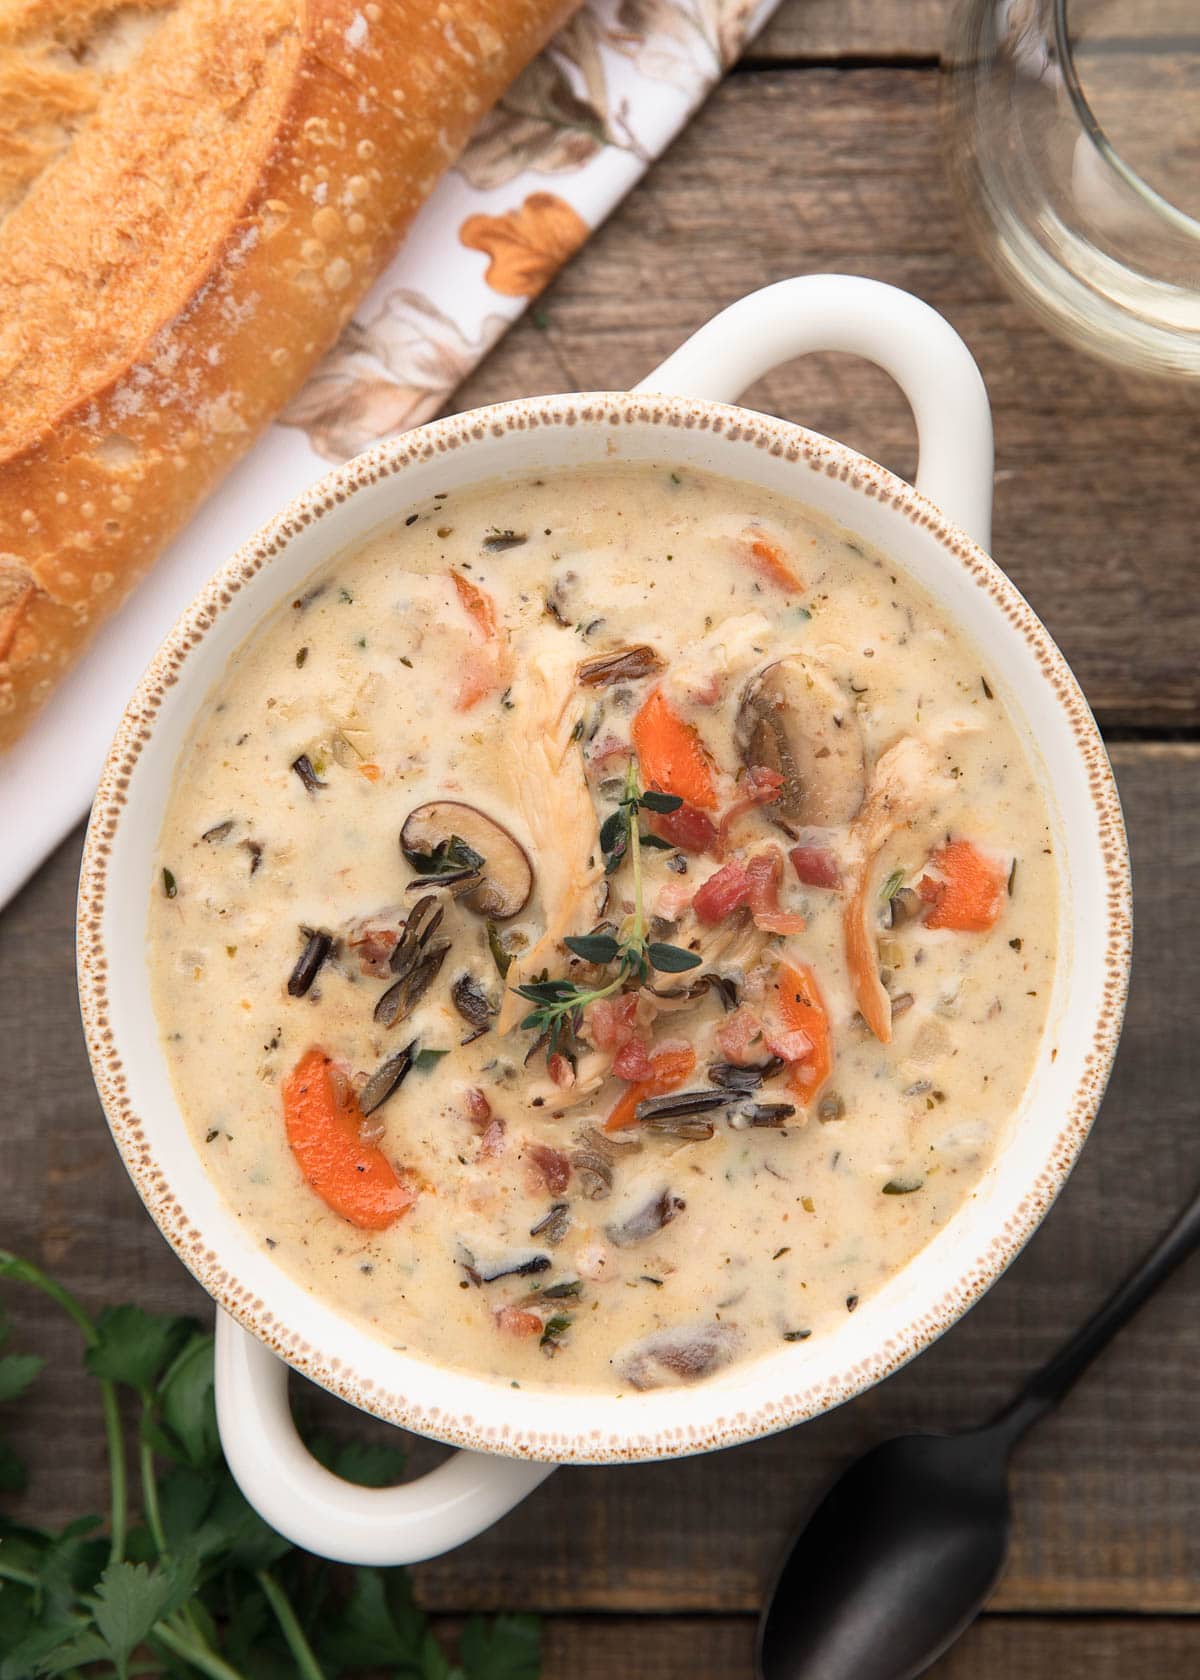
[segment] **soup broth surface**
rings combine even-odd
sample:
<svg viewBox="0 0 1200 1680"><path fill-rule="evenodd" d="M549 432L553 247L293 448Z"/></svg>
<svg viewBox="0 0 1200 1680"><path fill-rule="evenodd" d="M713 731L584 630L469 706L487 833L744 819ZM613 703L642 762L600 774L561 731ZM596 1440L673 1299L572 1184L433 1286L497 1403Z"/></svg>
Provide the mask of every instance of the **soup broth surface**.
<svg viewBox="0 0 1200 1680"><path fill-rule="evenodd" d="M728 1363L822 1335L906 1264L974 1193L1021 1102L1046 1023L1056 962L1056 874L1048 812L984 657L896 565L797 503L691 471L615 465L447 494L321 569L245 641L203 707L177 766L151 885L150 964L154 1005L177 1094L205 1166L240 1219L294 1278L391 1346L513 1383L624 1391L699 1380Z"/></svg>

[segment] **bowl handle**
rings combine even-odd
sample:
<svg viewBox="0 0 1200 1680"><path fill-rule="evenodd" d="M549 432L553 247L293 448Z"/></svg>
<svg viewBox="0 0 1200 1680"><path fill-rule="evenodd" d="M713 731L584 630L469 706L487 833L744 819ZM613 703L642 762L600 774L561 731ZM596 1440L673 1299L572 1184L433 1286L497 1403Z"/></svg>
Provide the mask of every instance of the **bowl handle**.
<svg viewBox="0 0 1200 1680"><path fill-rule="evenodd" d="M312 1458L297 1433L287 1399L287 1366L266 1346L218 1308L216 1327L216 1409L222 1443L231 1472L249 1502L271 1526L295 1544L317 1555L350 1564L385 1566L419 1562L443 1553L482 1532L533 1491L556 1467L552 1464L459 1450L426 1475L398 1487L378 1489L351 1484L332 1474Z"/></svg>
<svg viewBox="0 0 1200 1680"><path fill-rule="evenodd" d="M962 339L942 316L914 296L884 283L857 276L826 274L786 279L741 298L713 318L634 388L639 392L687 395L734 402L748 386L781 364L806 352L835 350L859 355L883 368L897 382L911 406L917 426L920 457L915 486L983 548L989 547L994 454L990 408L981 375Z"/></svg>

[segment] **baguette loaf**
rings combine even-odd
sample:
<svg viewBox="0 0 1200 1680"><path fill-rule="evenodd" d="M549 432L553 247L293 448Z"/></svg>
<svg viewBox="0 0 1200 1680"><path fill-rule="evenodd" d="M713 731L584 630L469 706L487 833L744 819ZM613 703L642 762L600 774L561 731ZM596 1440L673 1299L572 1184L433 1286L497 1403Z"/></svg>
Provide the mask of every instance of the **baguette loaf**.
<svg viewBox="0 0 1200 1680"><path fill-rule="evenodd" d="M0 0L0 751L18 737L57 679L205 495L302 384L479 118L571 9L571 0L14 0Z"/></svg>

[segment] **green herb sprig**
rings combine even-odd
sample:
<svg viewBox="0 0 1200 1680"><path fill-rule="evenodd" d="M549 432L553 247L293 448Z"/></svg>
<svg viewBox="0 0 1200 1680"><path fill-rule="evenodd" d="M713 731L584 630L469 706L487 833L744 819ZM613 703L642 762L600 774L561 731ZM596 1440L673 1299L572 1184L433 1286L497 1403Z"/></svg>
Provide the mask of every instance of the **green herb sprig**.
<svg viewBox="0 0 1200 1680"><path fill-rule="evenodd" d="M81 1517L57 1533L0 1518L0 1680L132 1680L143 1675L164 1680L268 1680L333 1680L369 1668L434 1680L539 1680L540 1638L537 1619L523 1614L471 1620L461 1636L457 1665L446 1656L415 1602L405 1569L343 1569L298 1551L263 1522L241 1495L221 1457L213 1401L213 1338L192 1319L148 1314L132 1304L108 1309L94 1319L62 1285L28 1261L0 1250L0 1279L38 1289L68 1315L83 1336L86 1369L98 1384L109 1461L110 1503L107 1534L96 1516ZM312 1454L337 1474L364 1486L386 1486L400 1479L405 1455L390 1445L309 1440ZM44 1362L34 1354L0 1352L0 1404L20 1401L36 1381ZM140 1516L133 1505L121 1401L132 1395L138 1412L137 1452ZM25 1468L12 1448L0 1438L0 1490L20 1492ZM0 1347L8 1326L0 1308Z"/></svg>
<svg viewBox="0 0 1200 1680"><path fill-rule="evenodd" d="M402 848L405 859L418 876L440 876L482 870L486 859L458 835L452 835L426 852L410 848Z"/></svg>
<svg viewBox="0 0 1200 1680"><path fill-rule="evenodd" d="M631 985L641 986L649 980L652 971L680 973L700 966L701 956L680 947L647 939L642 870L642 848L671 849L670 842L641 830L639 813L643 810L669 815L684 803L680 798L655 791L639 791L636 760L631 758L620 803L602 825L599 838L607 875L613 875L627 859L631 867L635 907L620 936L604 933L565 937L563 944L575 955L596 966L616 965L614 973L600 986L584 986L565 977L543 977L515 988L518 994L537 1006L521 1021L521 1028L536 1031L544 1041L547 1055L559 1053L574 1057L586 1007Z"/></svg>

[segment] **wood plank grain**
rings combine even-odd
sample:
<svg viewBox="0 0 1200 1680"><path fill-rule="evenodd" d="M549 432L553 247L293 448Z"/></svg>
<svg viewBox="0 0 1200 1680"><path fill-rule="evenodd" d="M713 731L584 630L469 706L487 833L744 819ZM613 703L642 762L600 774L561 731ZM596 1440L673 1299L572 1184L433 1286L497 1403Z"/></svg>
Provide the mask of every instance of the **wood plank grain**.
<svg viewBox="0 0 1200 1680"><path fill-rule="evenodd" d="M665 158L547 294L535 317L520 324L458 393L457 408L545 390L614 388L634 383L721 306L765 283L802 271L862 272L916 291L949 317L977 356L994 403L998 464L994 552L1056 635L1106 725L1200 726L1200 591L1195 586L1195 532L1200 524L1200 435L1195 390L1137 380L1109 369L1050 337L1007 296L967 240L942 172L935 74L914 70L766 72L729 78ZM749 401L858 447L906 476L916 467L912 420L896 388L879 370L845 356L813 356L781 369L749 394Z"/></svg>
<svg viewBox="0 0 1200 1680"><path fill-rule="evenodd" d="M795 64L862 58L895 59L902 62L939 55L953 0L786 0L748 53L751 64L782 61Z"/></svg>
<svg viewBox="0 0 1200 1680"><path fill-rule="evenodd" d="M911 1427L952 1428L984 1416L1106 1293L1200 1176L1200 1133L1194 1112L1200 1061L1192 1000L1200 990L1200 901L1190 887L1200 855L1200 747L1120 745L1114 753L1132 838L1137 886L1138 948L1127 1030L1105 1112L1058 1207L1015 1267L951 1334L886 1384L804 1429L710 1457L647 1467L563 1471L488 1536L418 1571L423 1601L444 1612L483 1608L737 1612L756 1608L784 1538L835 1471L874 1441ZM1200 1460L1195 1449L1195 1374L1200 1365L1200 1268L1177 1277L1021 1453L1014 1481L1015 1527L1011 1564L995 1601L1006 1609L1200 1611ZM72 961L72 914L79 836L67 842L0 919L0 1020L13 1024L6 1038L4 1179L0 1180L0 1241L49 1265L93 1307L133 1297L150 1309L208 1313L208 1303L146 1218L110 1144L88 1072L76 1013ZM9 1289L19 1340L51 1356L33 1406L17 1408L12 1434L34 1472L20 1511L51 1524L104 1506L103 1451L93 1389L80 1381L78 1336L28 1295ZM344 1431L385 1429L322 1398L315 1406ZM415 1442L414 1464L434 1462L441 1449Z"/></svg>
<svg viewBox="0 0 1200 1680"><path fill-rule="evenodd" d="M1200 1662L1200 1621L1162 1618L1136 1620L1015 1618L991 1615L978 1622L951 1652L929 1671L932 1680L1012 1680L1016 1676L1061 1680L1193 1680ZM753 1619L714 1617L697 1618L552 1618L545 1624L543 1680L708 1680L753 1680Z"/></svg>

